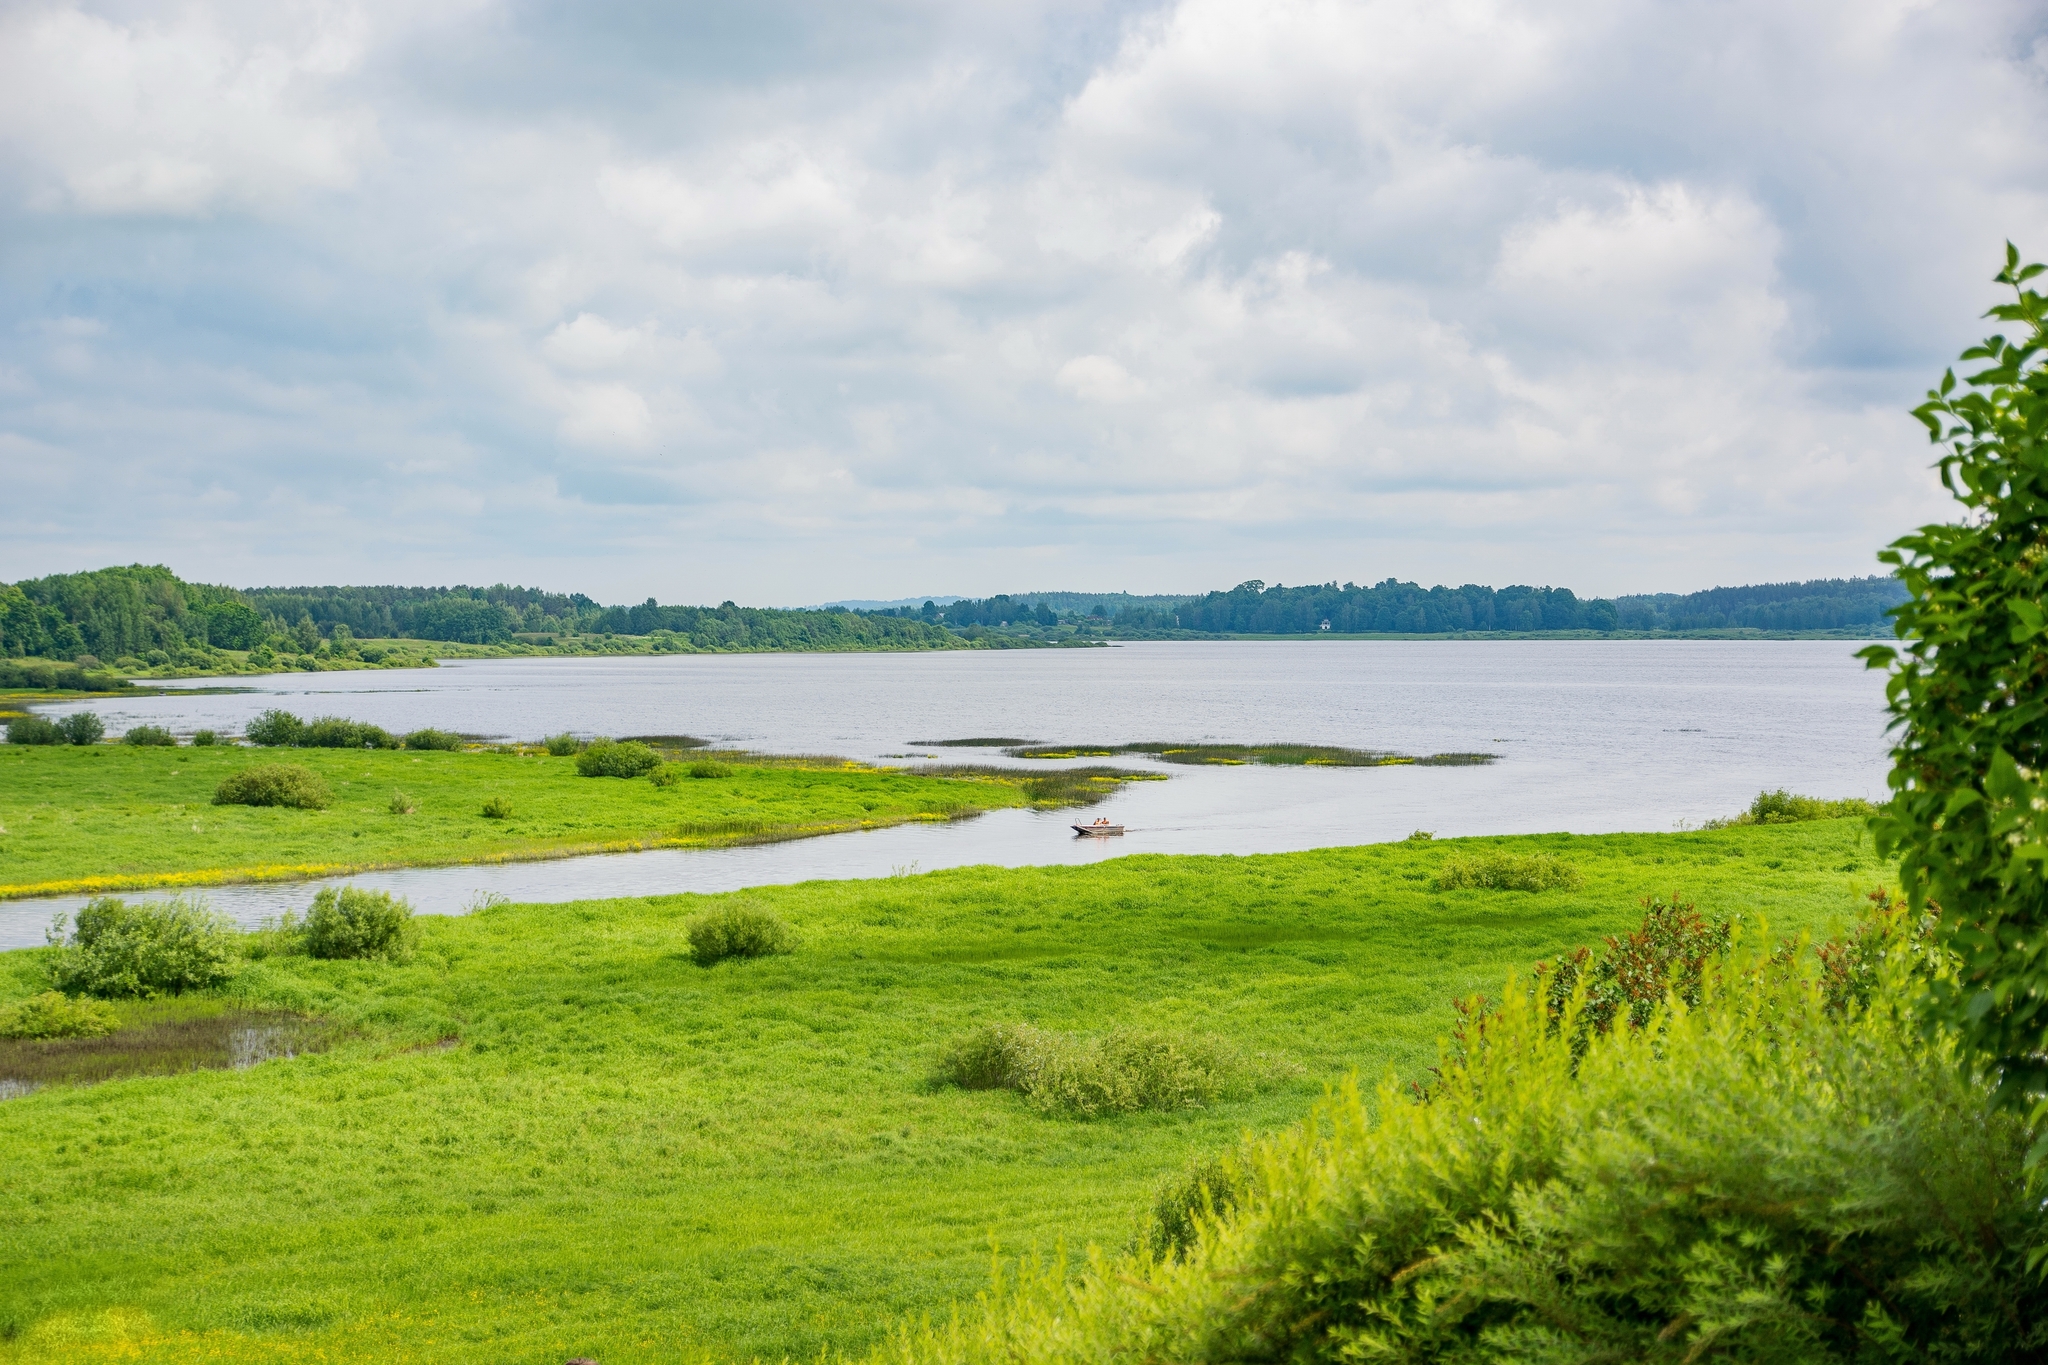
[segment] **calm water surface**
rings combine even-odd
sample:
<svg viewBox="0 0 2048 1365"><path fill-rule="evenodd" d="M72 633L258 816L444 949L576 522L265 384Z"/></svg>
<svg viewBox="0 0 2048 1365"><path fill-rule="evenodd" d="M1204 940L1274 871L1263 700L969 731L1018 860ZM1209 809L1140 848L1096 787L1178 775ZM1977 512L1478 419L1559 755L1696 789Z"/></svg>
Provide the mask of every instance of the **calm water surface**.
<svg viewBox="0 0 2048 1365"><path fill-rule="evenodd" d="M453 662L434 670L284 675L250 680L254 694L140 698L47 707L99 711L112 734L139 723L236 731L263 708L343 715L402 731L428 726L519 740L569 728L583 734L690 733L727 746L918 765L912 741L1000 735L1052 742L1196 741L1325 743L1417 753L1480 749L1502 756L1491 767L1356 769L1179 768L1134 758L1118 763L1170 773L1171 781L1132 784L1092 811L1128 825L1121 840L1074 840L1070 813L996 812L970 821L724 850L675 850L479 868L409 869L348 879L405 894L425 913L458 913L484 893L530 902L695 891L967 865L1081 862L1134 853L1260 853L1390 840L1423 828L1444 836L1492 833L1658 831L1740 811L1760 788L1881 799L1886 769L1882 676L1864 671L1850 642L1597 641L1136 643L1105 649L902 654L693 656ZM318 883L211 889L210 901L243 923L306 905ZM51 914L81 901L0 902L0 947L39 942ZM941 758L1012 762L994 754L943 750Z"/></svg>

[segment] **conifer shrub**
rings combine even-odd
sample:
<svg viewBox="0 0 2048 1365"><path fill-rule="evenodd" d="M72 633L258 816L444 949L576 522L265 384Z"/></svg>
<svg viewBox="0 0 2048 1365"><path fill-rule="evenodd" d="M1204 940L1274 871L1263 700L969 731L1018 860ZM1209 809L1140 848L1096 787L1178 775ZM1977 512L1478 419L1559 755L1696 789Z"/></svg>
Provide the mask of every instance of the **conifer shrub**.
<svg viewBox="0 0 2048 1365"><path fill-rule="evenodd" d="M542 743L550 756L565 757L577 754L584 746L572 733L565 732L546 737Z"/></svg>
<svg viewBox="0 0 2048 1365"><path fill-rule="evenodd" d="M122 737L122 744L141 747L168 747L175 746L176 740L172 732L163 727L145 724L132 727L126 731Z"/></svg>
<svg viewBox="0 0 2048 1365"><path fill-rule="evenodd" d="M2045 1239L2040 1193L2025 1163L2034 1125L1993 1102L1992 1083L1961 1064L1953 1036L1924 1029L1915 1009L1929 979L1953 978L1957 963L1899 917L1879 914L1859 953L1875 970L1865 1002L1831 992L1820 954L1737 940L1705 965L1696 1004L1662 1007L1641 1027L1575 1028L1583 991L1557 1016L1544 973L1511 984L1499 1006L1418 1094L1390 1081L1370 1096L1347 1082L1293 1129L1250 1144L1232 1160L1248 1177L1213 1213L1181 1189L1139 1248L1083 1269L1039 1266L946 1324L907 1327L878 1357L902 1362L1297 1361L1387 1360L1492 1365L1534 1361L1773 1362L1969 1361L2016 1365L2048 1354L2048 1282L2034 1268Z"/></svg>
<svg viewBox="0 0 2048 1365"><path fill-rule="evenodd" d="M384 892L348 886L320 890L303 921L302 932L306 954L317 959L377 959L403 963L410 958L417 935L413 908L408 902Z"/></svg>
<svg viewBox="0 0 2048 1365"><path fill-rule="evenodd" d="M0 1039L47 1039L103 1036L116 1030L117 1021L113 1011L105 1004L89 998L74 998L52 990L0 1007Z"/></svg>
<svg viewBox="0 0 2048 1365"><path fill-rule="evenodd" d="M1434 882L1437 890L1474 889L1509 890L1533 892L1582 889L1584 882L1583 875L1576 865L1547 854L1519 854L1496 852L1483 854L1452 854L1440 866Z"/></svg>
<svg viewBox="0 0 2048 1365"><path fill-rule="evenodd" d="M20 745L60 745L68 742L59 726L45 717L29 714L11 718L7 723L8 743Z"/></svg>
<svg viewBox="0 0 2048 1365"><path fill-rule="evenodd" d="M331 801L331 793L324 781L303 766L292 764L262 764L242 769L225 777L217 786L211 802L217 805L275 806L309 810L323 810Z"/></svg>
<svg viewBox="0 0 2048 1365"><path fill-rule="evenodd" d="M660 765L661 759L650 747L636 741L618 741L599 739L593 741L575 757L579 774L586 777L608 777L631 778L643 775Z"/></svg>
<svg viewBox="0 0 2048 1365"><path fill-rule="evenodd" d="M494 796L486 799L481 808L482 818L497 820L510 819L514 812L513 807L509 800L501 796Z"/></svg>
<svg viewBox="0 0 2048 1365"><path fill-rule="evenodd" d="M65 939L65 919L61 914L49 934L56 951L45 962L51 983L63 993L111 997L158 997L219 985L230 976L236 952L233 925L197 900L180 897L131 905L116 897L100 897L79 911L70 937Z"/></svg>
<svg viewBox="0 0 2048 1365"><path fill-rule="evenodd" d="M251 744L267 747L289 747L297 744L305 727L304 722L290 712L274 708L261 713L244 728L244 736Z"/></svg>
<svg viewBox="0 0 2048 1365"><path fill-rule="evenodd" d="M794 933L781 918L765 908L742 901L721 904L692 917L685 927L695 963L707 967L726 958L755 958L795 951Z"/></svg>
<svg viewBox="0 0 2048 1365"><path fill-rule="evenodd" d="M969 1090L1004 1089L1020 1093L1033 1107L1049 1115L1086 1119L1141 1110L1196 1109L1246 1088L1255 1070L1232 1046L1220 1039L1156 1031L1118 1030L1090 1038L1044 1030L1028 1024L993 1024L975 1029L949 1042L938 1060L937 1080Z"/></svg>
<svg viewBox="0 0 2048 1365"><path fill-rule="evenodd" d="M448 731L432 728L425 728L408 733L403 739L403 747L410 750L454 751L460 748L462 743L460 736Z"/></svg>
<svg viewBox="0 0 2048 1365"><path fill-rule="evenodd" d="M105 727L99 716L91 712L74 712L57 723L66 743L81 746L95 744L104 737Z"/></svg>

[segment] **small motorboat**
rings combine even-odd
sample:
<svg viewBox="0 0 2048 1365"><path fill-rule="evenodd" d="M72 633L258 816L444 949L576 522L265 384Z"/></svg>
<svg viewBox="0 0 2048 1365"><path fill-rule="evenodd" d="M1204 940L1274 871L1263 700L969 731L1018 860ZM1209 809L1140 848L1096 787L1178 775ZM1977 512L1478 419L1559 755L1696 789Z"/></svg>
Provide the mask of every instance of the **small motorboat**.
<svg viewBox="0 0 2048 1365"><path fill-rule="evenodd" d="M1120 824L1111 824L1105 816L1089 824L1077 824L1072 826L1078 836L1096 836L1123 835L1126 828Z"/></svg>

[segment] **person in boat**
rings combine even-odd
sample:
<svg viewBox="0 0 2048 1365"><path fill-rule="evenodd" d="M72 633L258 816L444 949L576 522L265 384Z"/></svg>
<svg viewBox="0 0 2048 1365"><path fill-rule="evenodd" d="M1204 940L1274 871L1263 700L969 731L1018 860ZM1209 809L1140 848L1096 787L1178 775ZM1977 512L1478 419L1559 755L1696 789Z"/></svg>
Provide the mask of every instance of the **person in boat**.
<svg viewBox="0 0 2048 1365"><path fill-rule="evenodd" d="M1093 823L1096 825L1101 826L1109 824L1107 817L1098 817Z"/></svg>

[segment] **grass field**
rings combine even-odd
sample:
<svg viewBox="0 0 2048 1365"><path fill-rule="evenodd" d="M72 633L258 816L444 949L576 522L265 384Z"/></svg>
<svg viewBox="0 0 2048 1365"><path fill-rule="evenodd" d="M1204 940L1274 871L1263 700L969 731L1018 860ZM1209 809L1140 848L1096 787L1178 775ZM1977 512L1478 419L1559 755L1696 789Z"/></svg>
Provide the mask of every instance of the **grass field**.
<svg viewBox="0 0 2048 1365"><path fill-rule="evenodd" d="M938 1313L986 1285L991 1253L1122 1244L1164 1176L1239 1136L1296 1120L1344 1072L1420 1074L1462 994L1491 989L1533 960L1635 923L1640 897L1674 893L1786 933L1844 922L1885 874L1857 821L1832 821L1685 834L1442 840L1246 858L1130 857L1088 867L960 871L739 893L795 926L796 953L700 968L689 961L683 921L718 898L685 896L499 909L428 923L409 965L270 959L248 964L220 1007L299 1010L328 1021L328 1051L253 1067L44 1089L0 1105L0 1361L229 1361L640 1362L861 1351L906 1313ZM1082 1121L1042 1116L1016 1094L935 1088L928 1079L945 1041L980 1023L1019 1021L1090 1034L1124 1025L1220 1036L1299 1065L1293 1080L1205 1110ZM1583 890L1536 893L1431 889L1443 858L1492 851L1550 853L1584 872ZM36 950L0 955L0 999L40 990Z"/></svg>
<svg viewBox="0 0 2048 1365"><path fill-rule="evenodd" d="M644 779L580 778L572 758L473 752L100 746L0 746L0 897L212 883L389 866L525 859L588 851L774 839L962 815L1031 803L1032 788L990 778L936 778L851 766L733 765L730 777L680 780L662 789ZM210 805L221 777L242 767L279 762L301 764L324 778L334 795L333 805L322 811ZM511 802L511 818L487 820L479 812L492 796ZM392 813L393 793L404 792L416 809L409 815Z"/></svg>

